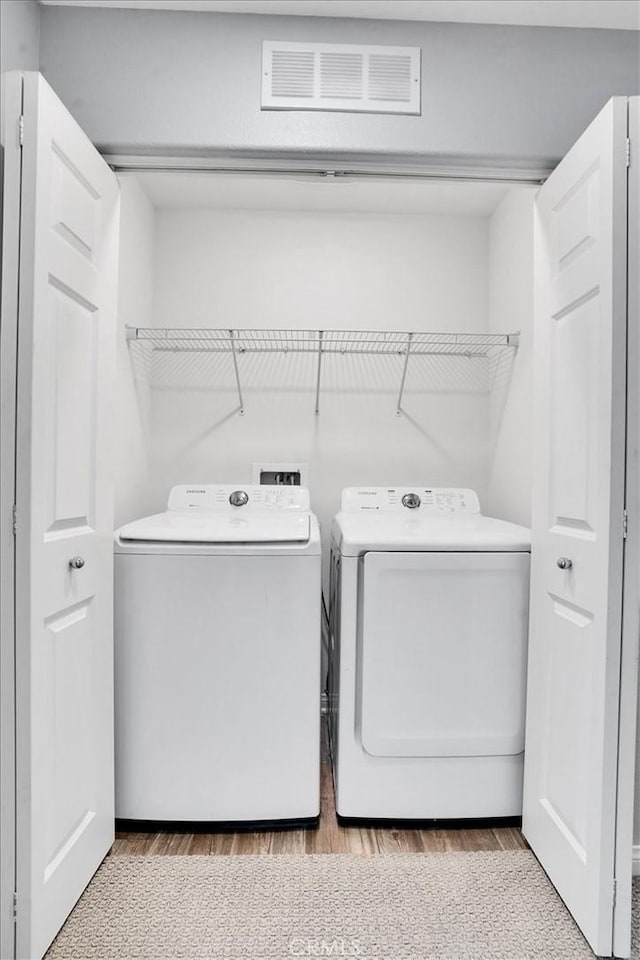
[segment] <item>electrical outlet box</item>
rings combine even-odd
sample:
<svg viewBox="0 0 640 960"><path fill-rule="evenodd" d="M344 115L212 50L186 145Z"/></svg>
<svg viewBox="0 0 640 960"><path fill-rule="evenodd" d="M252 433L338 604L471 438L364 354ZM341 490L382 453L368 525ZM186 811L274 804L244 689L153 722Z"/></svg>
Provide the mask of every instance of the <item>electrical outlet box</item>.
<svg viewBox="0 0 640 960"><path fill-rule="evenodd" d="M308 464L299 462L278 463L252 463L252 484L266 484L308 487Z"/></svg>

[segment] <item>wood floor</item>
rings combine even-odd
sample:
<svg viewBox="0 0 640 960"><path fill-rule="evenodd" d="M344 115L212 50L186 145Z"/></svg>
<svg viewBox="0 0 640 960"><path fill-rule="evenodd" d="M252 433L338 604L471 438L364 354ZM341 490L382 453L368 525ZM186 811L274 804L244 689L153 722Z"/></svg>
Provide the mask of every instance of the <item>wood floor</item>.
<svg viewBox="0 0 640 960"><path fill-rule="evenodd" d="M385 853L424 853L487 850L526 849L526 843L519 829L512 826L477 827L471 828L454 826L413 829L401 827L339 826L335 813L333 781L327 745L324 737L321 779L321 809L320 824L317 830L292 830L241 832L145 832L118 831L110 855L168 855L189 854L212 855L273 854L329 854L344 853L366 855Z"/></svg>

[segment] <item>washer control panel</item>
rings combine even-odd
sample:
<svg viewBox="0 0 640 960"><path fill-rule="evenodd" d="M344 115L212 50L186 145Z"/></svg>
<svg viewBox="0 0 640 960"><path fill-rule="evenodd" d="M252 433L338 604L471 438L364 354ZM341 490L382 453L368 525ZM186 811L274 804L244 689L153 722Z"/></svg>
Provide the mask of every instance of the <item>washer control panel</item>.
<svg viewBox="0 0 640 960"><path fill-rule="evenodd" d="M480 514L480 503L474 490L463 488L427 488L417 487L352 487L344 489L342 495L342 511L347 513L368 512L403 512L410 511L416 515L447 515L459 513L470 514Z"/></svg>
<svg viewBox="0 0 640 960"><path fill-rule="evenodd" d="M290 511L310 511L310 498L308 489L304 487L261 485L207 485L175 485L171 490L168 501L168 509L178 511L204 510L209 511L245 512L254 510L269 511L285 510Z"/></svg>

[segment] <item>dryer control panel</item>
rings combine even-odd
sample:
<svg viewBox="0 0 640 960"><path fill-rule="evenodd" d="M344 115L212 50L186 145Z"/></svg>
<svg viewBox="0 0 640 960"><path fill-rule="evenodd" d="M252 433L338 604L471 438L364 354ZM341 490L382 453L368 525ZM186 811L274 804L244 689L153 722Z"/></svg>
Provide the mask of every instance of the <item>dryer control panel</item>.
<svg viewBox="0 0 640 960"><path fill-rule="evenodd" d="M283 510L308 512L310 508L310 498L308 489L303 487L242 484L198 485L199 484L173 486L168 501L168 510L187 511L200 509L206 511L222 511L242 514L256 510L267 511Z"/></svg>
<svg viewBox="0 0 640 960"><path fill-rule="evenodd" d="M373 512L397 512L404 511L425 515L480 514L480 506L477 494L473 490L464 488L443 488L414 486L416 487L352 487L343 489L341 509L346 513Z"/></svg>

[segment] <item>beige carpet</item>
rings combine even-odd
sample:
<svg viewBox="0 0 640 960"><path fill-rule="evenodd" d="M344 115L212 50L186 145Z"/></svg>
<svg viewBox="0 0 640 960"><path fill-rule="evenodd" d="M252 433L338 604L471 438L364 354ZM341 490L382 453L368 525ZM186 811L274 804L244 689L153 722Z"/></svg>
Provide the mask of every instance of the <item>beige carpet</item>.
<svg viewBox="0 0 640 960"><path fill-rule="evenodd" d="M48 953L49 959L78 958L85 960L132 960L136 958L238 958L357 957L366 960L593 960L592 953L534 858L528 851L420 855L416 854L362 857L347 855L286 856L112 856L105 861Z"/></svg>

